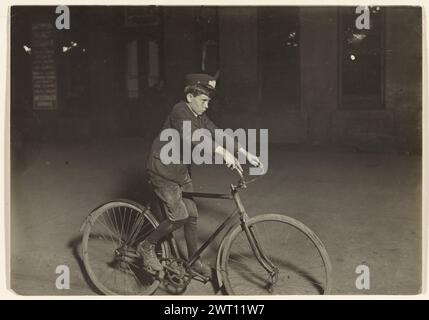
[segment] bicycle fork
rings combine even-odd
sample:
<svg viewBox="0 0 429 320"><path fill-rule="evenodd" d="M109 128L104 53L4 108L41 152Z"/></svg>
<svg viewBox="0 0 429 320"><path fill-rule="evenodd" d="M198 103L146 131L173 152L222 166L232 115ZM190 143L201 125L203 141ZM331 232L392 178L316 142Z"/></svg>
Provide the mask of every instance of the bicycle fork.
<svg viewBox="0 0 429 320"><path fill-rule="evenodd" d="M278 270L268 257L266 255L258 240L257 236L253 227L249 227L245 221L242 221L242 227L244 230L252 250L255 255L257 259L268 273L272 276L276 274Z"/></svg>
<svg viewBox="0 0 429 320"><path fill-rule="evenodd" d="M233 196L239 210L240 214L241 227L244 231L249 242L251 248L254 254L258 261L262 266L268 273L270 277L270 282L268 287L269 291L272 291L273 286L277 281L278 277L278 269L271 261L264 252L261 243L258 239L256 232L252 226L249 227L247 223L248 216L240 199L238 193L234 193Z"/></svg>

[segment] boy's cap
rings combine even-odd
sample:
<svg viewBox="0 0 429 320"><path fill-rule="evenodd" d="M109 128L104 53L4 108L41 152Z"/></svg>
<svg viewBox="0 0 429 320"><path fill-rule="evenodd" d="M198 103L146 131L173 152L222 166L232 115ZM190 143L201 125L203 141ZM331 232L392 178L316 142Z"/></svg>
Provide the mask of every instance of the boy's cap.
<svg viewBox="0 0 429 320"><path fill-rule="evenodd" d="M190 74L186 75L186 85L195 85L197 84L202 85L209 88L210 89L215 90L216 84L216 78L207 74L197 73L192 73L194 74Z"/></svg>

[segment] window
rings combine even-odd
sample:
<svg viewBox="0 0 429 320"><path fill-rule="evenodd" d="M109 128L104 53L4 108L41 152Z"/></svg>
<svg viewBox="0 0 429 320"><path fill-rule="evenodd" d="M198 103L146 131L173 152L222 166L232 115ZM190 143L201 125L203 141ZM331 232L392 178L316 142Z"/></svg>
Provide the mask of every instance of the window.
<svg viewBox="0 0 429 320"><path fill-rule="evenodd" d="M218 15L217 8L213 7L200 7L196 19L196 36L199 44L201 65L200 66L201 71L214 75L219 71L219 50L218 43L219 39L218 30Z"/></svg>
<svg viewBox="0 0 429 320"><path fill-rule="evenodd" d="M260 103L270 109L296 109L299 105L300 66L299 51L299 9L295 7L262 7L258 9L258 46L259 90Z"/></svg>
<svg viewBox="0 0 429 320"><path fill-rule="evenodd" d="M74 7L70 11L71 15L70 19L74 26L67 30L56 30L56 38L55 36L58 82L58 94L59 104L62 114L73 115L85 114L89 106L90 88L90 57L93 53L89 48L88 20L91 19L85 7Z"/></svg>
<svg viewBox="0 0 429 320"><path fill-rule="evenodd" d="M138 98L139 94L138 85L138 59L137 44L137 40L134 40L127 43L126 47L127 53L127 94L128 98Z"/></svg>
<svg viewBox="0 0 429 320"><path fill-rule="evenodd" d="M340 90L339 104L341 109L353 109L366 110L379 109L383 107L383 89L384 85L383 60L383 34L384 20L382 8L378 7L369 7L369 29L363 29L361 30L356 27L356 20L362 13L355 13L356 7L340 8L340 64L339 68L340 72L339 78Z"/></svg>

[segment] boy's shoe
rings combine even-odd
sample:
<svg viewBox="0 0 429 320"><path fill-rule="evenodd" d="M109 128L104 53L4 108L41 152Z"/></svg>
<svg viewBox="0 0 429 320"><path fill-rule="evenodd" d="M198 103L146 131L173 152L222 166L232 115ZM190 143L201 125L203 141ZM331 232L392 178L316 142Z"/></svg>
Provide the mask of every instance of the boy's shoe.
<svg viewBox="0 0 429 320"><path fill-rule="evenodd" d="M147 241L143 241L138 245L137 250L140 254L142 258L143 267L147 270L161 271L163 268L162 264L159 261L156 255L155 250L155 245L150 243Z"/></svg>
<svg viewBox="0 0 429 320"><path fill-rule="evenodd" d="M211 279L212 277L212 270L210 266L204 263L200 260L197 260L191 267L192 270L202 275L207 278Z"/></svg>

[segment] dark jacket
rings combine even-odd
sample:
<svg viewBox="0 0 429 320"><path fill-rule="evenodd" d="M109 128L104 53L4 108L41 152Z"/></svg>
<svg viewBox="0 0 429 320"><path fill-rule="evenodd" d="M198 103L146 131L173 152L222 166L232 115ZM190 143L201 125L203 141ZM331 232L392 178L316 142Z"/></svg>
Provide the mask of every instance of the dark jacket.
<svg viewBox="0 0 429 320"><path fill-rule="evenodd" d="M160 136L162 131L169 128L176 129L180 134L181 143L180 147L183 147L184 138L191 144L192 148L196 145L204 142L194 141L189 137L183 137L183 121L190 121L192 134L196 129L206 129L210 131L212 139L210 147L211 156L214 156L214 151L217 145L215 141L215 131L216 127L206 114L199 116L195 115L183 100L175 105L165 121L160 133L158 135L153 141L147 164L147 168L150 174L154 174L163 178L182 184L190 180L189 170L190 168L190 164L184 164L181 160L181 164L169 164L167 165L161 162L160 156L161 150L165 144L169 143L169 141L161 141ZM237 142L234 149L238 150L239 146ZM231 137L226 137L226 139L234 139Z"/></svg>

